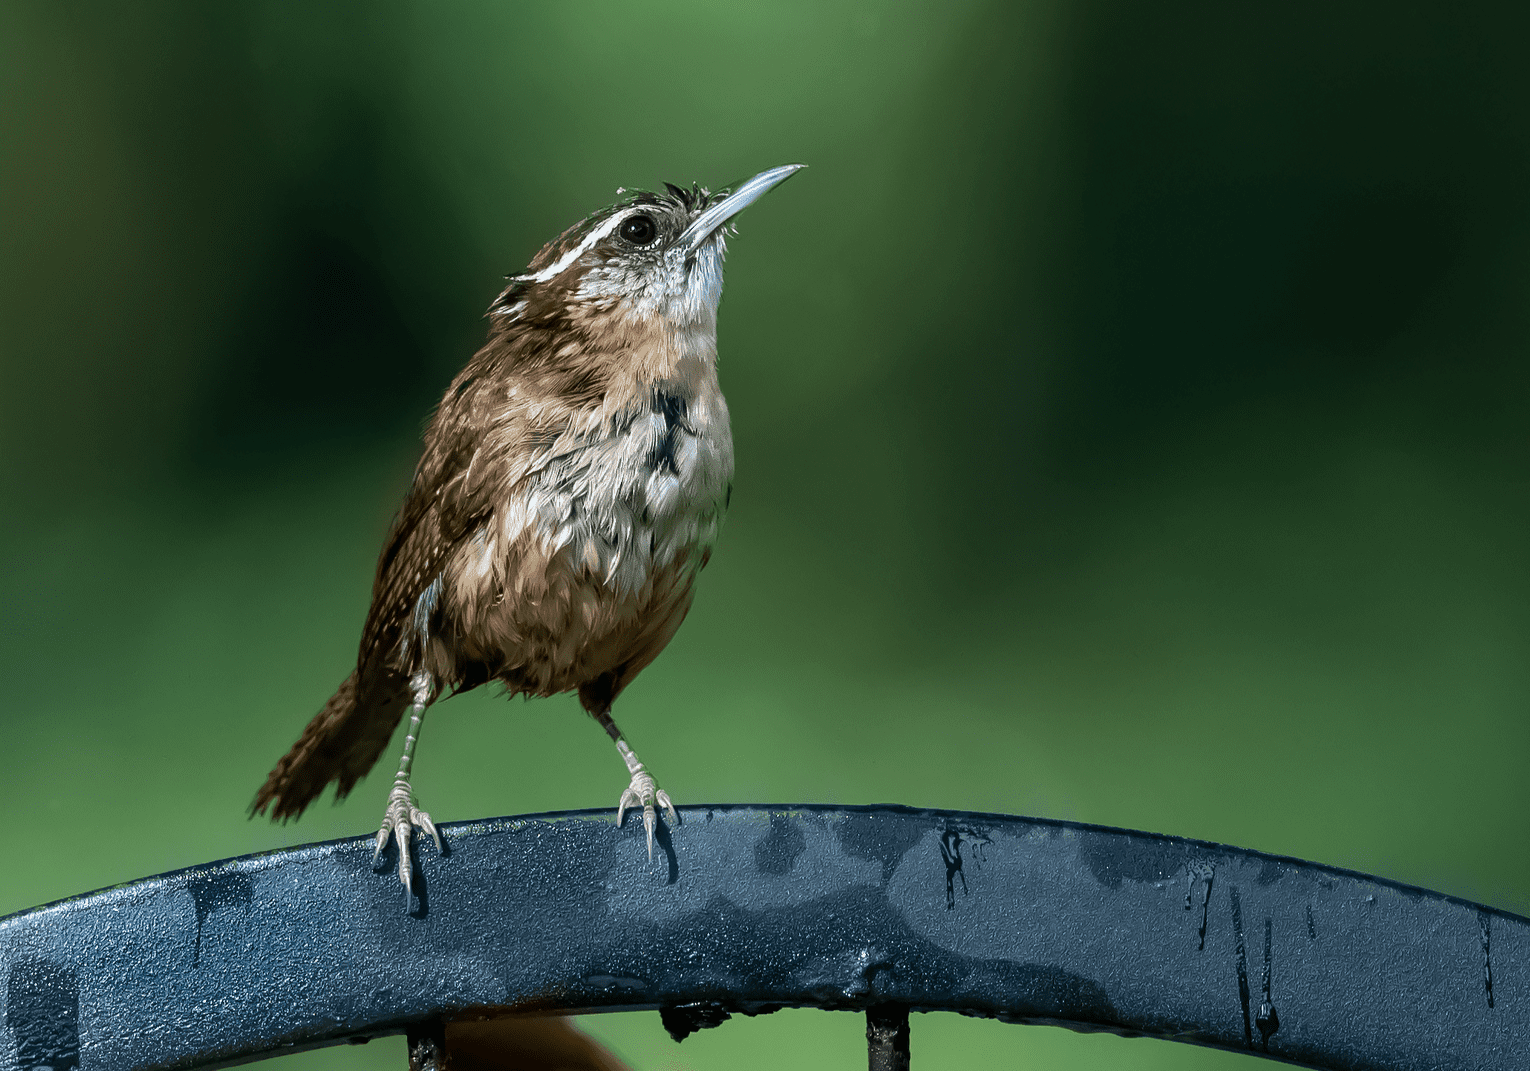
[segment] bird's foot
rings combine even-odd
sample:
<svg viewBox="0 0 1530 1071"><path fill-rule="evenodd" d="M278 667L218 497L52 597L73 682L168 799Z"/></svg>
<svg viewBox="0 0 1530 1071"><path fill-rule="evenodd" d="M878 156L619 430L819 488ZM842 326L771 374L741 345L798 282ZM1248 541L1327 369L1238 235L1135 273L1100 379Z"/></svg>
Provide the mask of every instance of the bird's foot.
<svg viewBox="0 0 1530 1071"><path fill-rule="evenodd" d="M398 870L399 878L407 894L412 894L412 864L409 848L414 829L418 828L432 836L439 854L442 848L440 836L429 814L415 806L409 782L398 779L390 793L382 824L377 834L373 862L375 867L390 836L396 841L399 853Z"/></svg>
<svg viewBox="0 0 1530 1071"><path fill-rule="evenodd" d="M631 774L631 781L619 800L617 821L620 828L628 807L642 807L648 854L651 862L653 856L657 818L657 807L662 807L667 818L672 822L678 821L674 807L666 792L658 788L656 781L622 740L616 744Z"/></svg>

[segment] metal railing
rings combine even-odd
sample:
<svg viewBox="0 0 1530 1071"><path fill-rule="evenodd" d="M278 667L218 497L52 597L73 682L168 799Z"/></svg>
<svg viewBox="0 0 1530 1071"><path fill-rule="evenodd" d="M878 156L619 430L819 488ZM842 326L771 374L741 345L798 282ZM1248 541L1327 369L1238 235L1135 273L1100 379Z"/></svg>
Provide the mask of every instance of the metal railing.
<svg viewBox="0 0 1530 1071"><path fill-rule="evenodd" d="M904 807L735 806L683 807L679 826L662 826L653 863L632 828L618 830L609 811L573 812L445 824L446 854L423 847L408 908L392 870L373 871L370 836L205 864L0 918L0 1066L58 1071L209 1067L389 1034L428 1038L446 1021L515 1015L657 1009L673 1036L789 1006L866 1011L872 1067L907 1067L908 1012L935 1010L1191 1042L1323 1068L1524 1069L1530 1054L1530 919L1345 870L1203 842L1062 822Z"/></svg>

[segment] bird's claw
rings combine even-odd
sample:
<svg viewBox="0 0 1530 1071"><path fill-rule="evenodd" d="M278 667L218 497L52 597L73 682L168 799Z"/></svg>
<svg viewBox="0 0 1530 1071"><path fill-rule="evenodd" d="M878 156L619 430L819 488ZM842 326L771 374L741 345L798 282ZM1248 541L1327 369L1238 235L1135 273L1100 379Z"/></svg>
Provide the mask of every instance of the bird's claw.
<svg viewBox="0 0 1530 1071"><path fill-rule="evenodd" d="M415 805L408 782L396 782L390 795L383 820L376 836L373 863L375 868L390 837L396 841L399 854L398 868L399 878L407 894L412 894L412 864L409 850L414 828L419 828L431 836L438 852L442 852L442 842L438 831L430 815Z"/></svg>
<svg viewBox="0 0 1530 1071"><path fill-rule="evenodd" d="M628 807L642 807L649 861L653 858L657 818L656 805L663 808L666 816L672 822L678 821L674 807L666 792L658 788L654 777L640 766L633 773L629 787L624 791L619 801L617 821L620 828Z"/></svg>

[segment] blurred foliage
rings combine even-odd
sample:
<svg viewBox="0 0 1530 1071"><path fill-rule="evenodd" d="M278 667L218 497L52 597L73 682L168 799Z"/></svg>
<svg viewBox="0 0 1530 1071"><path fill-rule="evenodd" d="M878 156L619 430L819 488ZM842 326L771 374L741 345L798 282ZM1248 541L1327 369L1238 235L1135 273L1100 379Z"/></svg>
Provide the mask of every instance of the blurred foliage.
<svg viewBox="0 0 1530 1071"><path fill-rule="evenodd" d="M1 6L0 617L7 774L0 912L215 857L369 830L380 813L386 777L286 828L243 819L252 792L353 659L378 542L408 478L421 420L481 336L483 307L540 244L626 186L729 181L789 160L812 167L744 217L732 254L719 334L739 459L733 510L689 625L622 701L619 720L678 801L877 801L1033 813L1209 838L1349 866L1530 912L1530 861L1517 849L1530 800L1530 635L1527 254L1530 250L1529 10L1508 5L1123 3L857 4L181 3L102 5L7 1ZM438 819L616 803L622 771L600 732L567 699L512 704L475 692L431 716L415 784ZM800 1012L732 1023L675 1047L648 1014L587 1022L642 1068L846 1067L863 1058L856 1017ZM1224 1067L1247 1061L1181 1046L927 1016L913 1029L917 1066ZM402 1067L401 1043L293 1057L315 1066Z"/></svg>

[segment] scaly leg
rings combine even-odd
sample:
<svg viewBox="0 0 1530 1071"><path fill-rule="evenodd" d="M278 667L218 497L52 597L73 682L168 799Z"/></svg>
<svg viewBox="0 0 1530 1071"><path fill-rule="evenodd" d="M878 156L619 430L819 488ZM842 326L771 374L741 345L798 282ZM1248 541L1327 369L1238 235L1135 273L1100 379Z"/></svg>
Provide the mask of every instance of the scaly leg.
<svg viewBox="0 0 1530 1071"><path fill-rule="evenodd" d="M613 740L631 775L631 782L618 801L618 827L622 824L627 807L642 806L648 853L651 862L653 855L657 817L656 804L664 809L667 818L672 822L679 821L668 794L658 788L655 780L627 744L608 711L593 715Z"/></svg>
<svg viewBox="0 0 1530 1071"><path fill-rule="evenodd" d="M399 852L399 876L407 894L412 894L412 868L409 850L413 828L417 827L429 833L434 840L438 853L442 850L439 834L430 816L415 805L410 782L413 755L426 708L430 704L435 683L428 673L422 671L411 679L413 701L410 707L410 720L399 767L387 804L383 821L377 835L373 862L375 866L391 834L397 843Z"/></svg>

